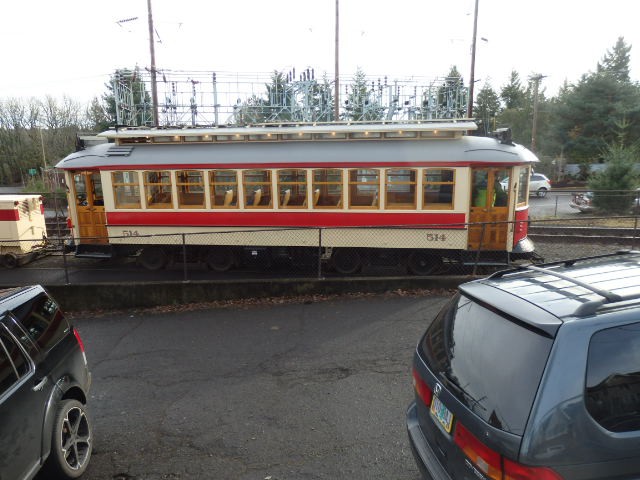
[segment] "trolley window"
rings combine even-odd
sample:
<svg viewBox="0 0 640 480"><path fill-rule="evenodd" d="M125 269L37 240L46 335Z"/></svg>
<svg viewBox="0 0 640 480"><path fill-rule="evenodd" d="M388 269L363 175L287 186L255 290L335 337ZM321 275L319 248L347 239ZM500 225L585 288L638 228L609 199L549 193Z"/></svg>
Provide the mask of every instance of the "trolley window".
<svg viewBox="0 0 640 480"><path fill-rule="evenodd" d="M86 180L85 175L81 173L78 173L73 175L74 186L74 190L76 202L78 206L88 206Z"/></svg>
<svg viewBox="0 0 640 480"><path fill-rule="evenodd" d="M172 190L170 171L149 171L144 173L144 181L145 193L147 201L147 206L150 208L173 208L172 197Z"/></svg>
<svg viewBox="0 0 640 480"><path fill-rule="evenodd" d="M204 208L205 204L204 179L203 171L192 170L176 171L176 183L178 195L178 204L179 208Z"/></svg>
<svg viewBox="0 0 640 480"><path fill-rule="evenodd" d="M429 168L424 170L423 185L423 209L453 209L454 203L455 170L451 169L433 169Z"/></svg>
<svg viewBox="0 0 640 480"><path fill-rule="evenodd" d="M349 208L379 208L380 174L378 170L370 169L353 169L349 171Z"/></svg>
<svg viewBox="0 0 640 480"><path fill-rule="evenodd" d="M392 209L415 209L416 205L416 171L408 169L389 169L386 171L385 198L385 208Z"/></svg>
<svg viewBox="0 0 640 480"><path fill-rule="evenodd" d="M342 170L338 169L315 169L312 174L313 208L341 208L343 203L343 181Z"/></svg>
<svg viewBox="0 0 640 480"><path fill-rule="evenodd" d="M137 171L117 171L112 173L112 183L114 198L115 208L119 209L130 208L141 208L140 191L140 184Z"/></svg>
<svg viewBox="0 0 640 480"><path fill-rule="evenodd" d="M271 192L272 188L271 181L271 171L267 170L248 170L243 172L243 183L245 203L245 207L250 208L271 208Z"/></svg>
<svg viewBox="0 0 640 480"><path fill-rule="evenodd" d="M278 170L277 176L279 199L279 208L304 208L307 204L307 188L306 171L299 169L289 169L285 170Z"/></svg>
<svg viewBox="0 0 640 480"><path fill-rule="evenodd" d="M238 208L238 189L237 172L232 170L217 170L209 172L209 176L211 197L211 207L215 209L222 208Z"/></svg>
<svg viewBox="0 0 640 480"><path fill-rule="evenodd" d="M518 205L526 205L528 202L529 182L530 176L530 172L528 166L520 168L517 202Z"/></svg>

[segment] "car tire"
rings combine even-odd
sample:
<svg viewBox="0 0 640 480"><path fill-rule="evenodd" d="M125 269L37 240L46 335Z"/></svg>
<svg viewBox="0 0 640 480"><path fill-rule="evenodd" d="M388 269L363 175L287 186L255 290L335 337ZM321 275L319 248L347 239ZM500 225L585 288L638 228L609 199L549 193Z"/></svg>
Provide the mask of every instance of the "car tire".
<svg viewBox="0 0 640 480"><path fill-rule="evenodd" d="M545 197L547 193L547 189L543 187L537 190L537 195L538 197L543 198Z"/></svg>
<svg viewBox="0 0 640 480"><path fill-rule="evenodd" d="M69 480L78 478L86 471L91 455L93 442L91 424L84 405L79 401L72 399L60 401L56 412L52 434L51 451L46 464L46 478L51 478Z"/></svg>

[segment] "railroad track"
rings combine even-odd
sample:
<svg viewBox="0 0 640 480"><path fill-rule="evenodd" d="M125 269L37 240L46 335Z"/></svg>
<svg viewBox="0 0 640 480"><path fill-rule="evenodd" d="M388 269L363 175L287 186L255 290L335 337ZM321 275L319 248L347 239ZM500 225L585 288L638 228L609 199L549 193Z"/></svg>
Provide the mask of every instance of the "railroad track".
<svg viewBox="0 0 640 480"><path fill-rule="evenodd" d="M531 225L529 228L529 235L532 239L559 240L576 240L587 243L628 243L633 241L637 241L640 247L640 229L607 227L583 227L547 226L535 226Z"/></svg>

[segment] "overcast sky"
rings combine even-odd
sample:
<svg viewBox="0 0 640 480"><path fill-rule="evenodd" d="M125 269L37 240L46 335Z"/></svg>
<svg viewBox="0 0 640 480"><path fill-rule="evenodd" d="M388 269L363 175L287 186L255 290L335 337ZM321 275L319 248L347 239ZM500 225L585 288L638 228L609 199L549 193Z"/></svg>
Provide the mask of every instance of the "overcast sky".
<svg viewBox="0 0 640 480"><path fill-rule="evenodd" d="M0 80L0 98L66 95L83 102L102 94L110 73L118 68L150 65L146 0L4 0L0 20L0 41L3 59ZM318 78L324 72L333 79L334 57L335 0L153 0L153 15L157 32L156 59L157 68L246 73L313 67ZM542 85L551 96L564 81L574 82L596 68L596 64L621 35L631 47L631 77L640 81L640 0L479 0L478 35L475 78L480 86L487 81L498 91L515 68L523 80L535 73L546 75ZM469 76L475 0L340 0L340 76L351 76L359 66L367 75L394 78L443 76L455 64L467 82ZM117 23L136 16L137 20Z"/></svg>

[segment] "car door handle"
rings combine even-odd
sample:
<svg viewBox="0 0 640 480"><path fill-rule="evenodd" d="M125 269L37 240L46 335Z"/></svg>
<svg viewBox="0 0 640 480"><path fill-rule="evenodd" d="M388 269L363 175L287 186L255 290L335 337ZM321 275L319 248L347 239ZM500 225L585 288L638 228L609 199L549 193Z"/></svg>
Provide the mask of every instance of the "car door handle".
<svg viewBox="0 0 640 480"><path fill-rule="evenodd" d="M39 381L33 388L33 391L41 391L46 384L48 380L47 377L45 377Z"/></svg>

